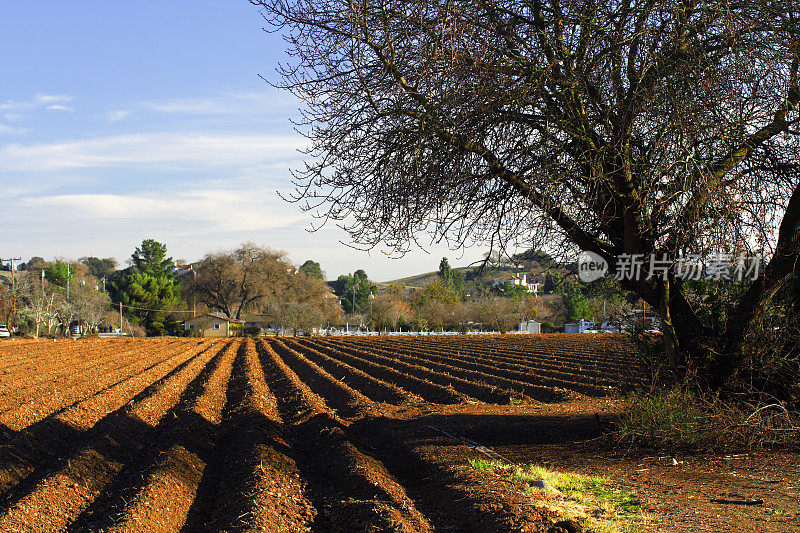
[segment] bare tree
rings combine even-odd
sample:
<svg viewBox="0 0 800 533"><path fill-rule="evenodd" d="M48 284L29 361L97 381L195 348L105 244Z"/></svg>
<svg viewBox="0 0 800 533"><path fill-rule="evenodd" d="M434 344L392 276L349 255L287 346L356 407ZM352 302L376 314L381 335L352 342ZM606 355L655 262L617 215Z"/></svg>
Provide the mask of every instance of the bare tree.
<svg viewBox="0 0 800 533"><path fill-rule="evenodd" d="M717 385L724 383L742 366L744 334L756 326L773 296L797 268L800 249L800 147L798 127L799 8L797 0L678 2L659 0L507 0L350 2L342 0L253 0L271 25L283 30L293 62L282 68L280 85L290 90L305 103L303 126L311 142L307 164L296 175L298 198L310 209L323 208L324 218L344 221L354 241L368 247L383 243L403 253L423 230L456 246L485 242L504 253L519 240L528 246L572 253L579 249L596 252L613 266L625 255L761 251L772 259L739 303L708 374ZM675 367L680 367L712 341L711 332L695 315L674 268L652 277L626 280L623 285L660 311Z"/></svg>
<svg viewBox="0 0 800 533"><path fill-rule="evenodd" d="M292 272L288 278L288 285L281 297L273 306L277 321L281 326L290 330L295 335L301 331L309 332L312 328L324 326L336 319L340 309L338 299L323 281L300 272Z"/></svg>
<svg viewBox="0 0 800 533"><path fill-rule="evenodd" d="M73 300L77 311L77 315L85 326L87 332L92 332L96 331L97 327L104 322L105 317L110 308L111 301L107 293L97 291L90 288L82 287L74 291Z"/></svg>
<svg viewBox="0 0 800 533"><path fill-rule="evenodd" d="M238 319L243 312L256 309L268 305L269 301L287 289L290 284L289 277L295 269L285 260L285 253L258 246L252 243L243 243L238 249L208 254L202 261L194 266L194 275L186 281L185 287L191 299L199 303L204 303L209 309L224 313L227 317Z"/></svg>
<svg viewBox="0 0 800 533"><path fill-rule="evenodd" d="M398 294L386 293L377 295L373 300L369 314L369 317L372 327L379 331L383 330L394 329L402 317L403 320L410 320L413 315L413 312L409 304Z"/></svg>
<svg viewBox="0 0 800 533"><path fill-rule="evenodd" d="M497 297L492 298L487 298L479 301L477 307L478 315L485 326L502 333L506 333L516 328L525 314L519 302L509 298Z"/></svg>

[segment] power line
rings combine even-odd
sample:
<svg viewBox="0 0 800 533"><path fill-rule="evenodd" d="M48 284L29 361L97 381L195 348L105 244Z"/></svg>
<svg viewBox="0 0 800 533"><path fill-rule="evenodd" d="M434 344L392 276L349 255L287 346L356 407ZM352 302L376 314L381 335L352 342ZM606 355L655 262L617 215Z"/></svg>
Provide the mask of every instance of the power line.
<svg viewBox="0 0 800 533"><path fill-rule="evenodd" d="M112 302L112 305L120 305L125 308L132 309L150 311L161 311L171 313L193 313L193 311L173 310L165 309L147 308L127 305L120 302Z"/></svg>

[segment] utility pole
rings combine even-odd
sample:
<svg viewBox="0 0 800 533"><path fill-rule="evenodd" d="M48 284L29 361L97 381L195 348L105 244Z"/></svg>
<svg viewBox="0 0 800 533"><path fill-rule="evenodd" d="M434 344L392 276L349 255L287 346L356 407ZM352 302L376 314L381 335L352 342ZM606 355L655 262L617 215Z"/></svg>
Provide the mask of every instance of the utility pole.
<svg viewBox="0 0 800 533"><path fill-rule="evenodd" d="M120 325L120 337L122 337L123 327L123 323L122 306L122 302L120 302L119 305Z"/></svg>
<svg viewBox="0 0 800 533"><path fill-rule="evenodd" d="M69 300L70 292L70 265L71 264L67 263L67 267L66 288L66 297L67 301Z"/></svg>

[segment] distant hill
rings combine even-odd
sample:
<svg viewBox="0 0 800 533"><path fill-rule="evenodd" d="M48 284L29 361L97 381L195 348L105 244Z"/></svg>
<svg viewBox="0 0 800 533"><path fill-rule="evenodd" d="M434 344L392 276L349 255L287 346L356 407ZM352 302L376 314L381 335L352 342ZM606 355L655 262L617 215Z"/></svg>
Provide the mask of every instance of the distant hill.
<svg viewBox="0 0 800 533"><path fill-rule="evenodd" d="M507 273L526 272L530 275L541 275L547 272L558 272L565 275L571 272L570 268L559 265L549 268L542 267L538 263L534 262L526 268L505 266L501 267L488 267L483 274L488 278ZM433 282L438 280L438 271L424 273L393 280L376 283L382 287L387 287L391 285L396 284L406 288L423 288ZM478 267L456 267L451 270L462 272L466 279L470 278L469 273L478 270Z"/></svg>
<svg viewBox="0 0 800 533"><path fill-rule="evenodd" d="M423 288L433 282L438 280L438 270L435 271L411 276L394 280L382 282L378 282L377 285L382 286L399 285L403 287L418 288ZM465 275L470 271L474 270L476 267L458 267L451 270L458 271Z"/></svg>

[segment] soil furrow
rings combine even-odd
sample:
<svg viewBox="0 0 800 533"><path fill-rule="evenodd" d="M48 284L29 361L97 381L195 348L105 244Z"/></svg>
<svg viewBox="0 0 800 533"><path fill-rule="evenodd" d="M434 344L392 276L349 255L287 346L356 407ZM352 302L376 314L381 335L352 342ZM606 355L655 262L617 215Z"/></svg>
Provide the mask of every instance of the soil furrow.
<svg viewBox="0 0 800 533"><path fill-rule="evenodd" d="M356 350L351 350L343 346L332 345L314 340L315 345L333 358L343 361L365 372L390 382L394 382L430 402L446 404L451 404L471 401L471 398L448 387L436 384L366 358L367 353Z"/></svg>
<svg viewBox="0 0 800 533"><path fill-rule="evenodd" d="M349 435L346 427L324 410L315 409L319 400L284 363L278 354L265 343L260 353L265 374L272 377L270 386L276 397L279 412L284 420L295 420L283 426L296 462L304 479L308 480L308 495L318 511L311 528L321 531L432 531L429 522L418 510L403 488L388 472L382 463L363 451ZM298 412L306 411L310 406L310 413L299 419L294 415Z"/></svg>
<svg viewBox="0 0 800 533"><path fill-rule="evenodd" d="M184 403L180 403L172 412L173 417L158 426L155 438L147 443L140 454L140 458L125 468L127 472L135 471L144 482L120 489L118 496L128 503L118 513L113 509L105 511L105 517L114 517L114 524L103 529L110 532L130 531L135 529L164 532L180 530L190 509L218 435L226 392L235 358L241 341L236 341L226 346L218 363L209 374L199 394Z"/></svg>
<svg viewBox="0 0 800 533"><path fill-rule="evenodd" d="M183 529L187 531L265 531L288 532L303 531L314 519L316 511L305 495L305 485L283 435L275 397L267 386L254 341L249 340L240 346L227 396L219 439L214 449L212 460L205 471Z"/></svg>
<svg viewBox="0 0 800 533"><path fill-rule="evenodd" d="M181 369L198 356L203 344L198 343L195 347L122 382L104 392L56 413L8 437L0 449L0 497L27 478L40 478L47 472L48 464L58 455L64 456L66 451L75 449L101 429L132 401L139 401L153 385Z"/></svg>
<svg viewBox="0 0 800 533"><path fill-rule="evenodd" d="M316 345L304 339L293 339L289 341L285 341L288 346L294 349L332 375L341 376L340 380L362 393L374 401L383 402L398 405L410 402L416 402L421 400L396 385L385 382L347 364L330 357L316 349Z"/></svg>
<svg viewBox="0 0 800 533"><path fill-rule="evenodd" d="M341 382L314 363L310 361L275 338L268 341L285 362L296 374L336 412L341 416L347 418L355 417L377 409L375 403L364 395Z"/></svg>
<svg viewBox="0 0 800 533"><path fill-rule="evenodd" d="M537 400L547 402L561 401L565 399L565 394L541 385L535 385L487 373L464 369L446 363L433 361L421 356L410 355L392 350L382 350L383 352L401 362L428 369L472 385L479 384L487 386L492 390L501 389L513 395L524 395ZM507 399L500 403L508 403ZM464 384L460 386L468 386Z"/></svg>
<svg viewBox="0 0 800 533"><path fill-rule="evenodd" d="M112 344L101 351L88 344L80 342L70 348L77 348L81 350L78 357L66 349L52 354L49 358L41 358L32 368L28 367L16 373L0 372L3 379L0 388L0 408L4 408L7 398L11 395L18 395L41 384L49 384L55 381L65 381L72 382L79 381L86 374L95 373L98 367L120 365L124 365L127 360L136 361L135 355L142 350L142 345L132 345L126 350L116 350ZM150 351L161 352L167 349L164 343L149 346ZM68 357L75 363L64 364ZM108 357L109 353L113 353L115 357Z"/></svg>
<svg viewBox="0 0 800 533"><path fill-rule="evenodd" d="M454 375L446 371L437 370L421 365L402 361L395 353L380 349L376 349L368 353L369 358L380 362L385 365L418 377L422 376L426 379L434 383L451 388L466 395L485 402L503 404L508 403L513 398L518 398L521 394L498 387L493 387L477 381L470 381ZM355 351L364 355L368 355Z"/></svg>
<svg viewBox="0 0 800 533"><path fill-rule="evenodd" d="M139 351L132 351L124 364L110 367L101 365L84 375L50 384L41 384L32 390L25 391L21 398L17 398L17 403L0 414L0 422L13 429L18 430L47 416L52 413L76 404L83 400L108 388L152 364L157 364L181 353L182 349L177 349L163 353L158 349L151 348L143 353ZM107 357L113 361L115 357ZM14 401L11 397L6 401Z"/></svg>
<svg viewBox="0 0 800 533"><path fill-rule="evenodd" d="M97 431L93 438L73 454L54 462L51 472L33 484L0 513L0 529L27 531L54 531L64 529L84 511L142 447L157 434L157 427L162 418L170 418L176 404L186 403L205 378L208 371L219 358L220 346L212 344L209 349L181 370L142 392L132 405L125 407L106 419L101 430Z"/></svg>
<svg viewBox="0 0 800 533"><path fill-rule="evenodd" d="M545 389L549 392L553 387L565 388L580 393L598 396L604 395L608 392L601 387L585 383L557 378L544 377L544 372L526 372L506 369L493 365L453 355L444 355L421 350L416 352L408 350L397 350L397 352L412 358L422 364L445 365L445 367L477 373L490 379L494 378L509 379L516 382L525 383L541 391Z"/></svg>

